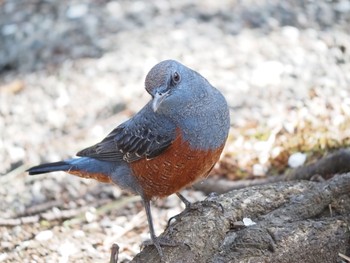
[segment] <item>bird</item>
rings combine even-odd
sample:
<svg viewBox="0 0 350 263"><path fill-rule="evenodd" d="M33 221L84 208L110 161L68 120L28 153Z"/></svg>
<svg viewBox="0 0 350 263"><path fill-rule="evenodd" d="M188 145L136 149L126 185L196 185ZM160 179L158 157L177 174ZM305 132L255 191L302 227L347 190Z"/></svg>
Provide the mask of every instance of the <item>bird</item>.
<svg viewBox="0 0 350 263"><path fill-rule="evenodd" d="M150 69L145 79L145 89L151 96L149 102L138 112L128 120L122 123L113 130L100 142L77 153L75 157L62 161L38 165L26 170L32 175L61 171L84 178L91 178L100 182L113 184L133 194L141 196L146 214L152 243L156 248L160 257L163 258L162 246L170 245L155 234L152 217L150 202L158 198L164 198L175 193L187 206L191 203L180 194L181 190L199 180L206 178L218 160L223 150L228 136L230 125L229 109L226 99L219 90L214 87L199 73L174 60L163 60Z"/></svg>

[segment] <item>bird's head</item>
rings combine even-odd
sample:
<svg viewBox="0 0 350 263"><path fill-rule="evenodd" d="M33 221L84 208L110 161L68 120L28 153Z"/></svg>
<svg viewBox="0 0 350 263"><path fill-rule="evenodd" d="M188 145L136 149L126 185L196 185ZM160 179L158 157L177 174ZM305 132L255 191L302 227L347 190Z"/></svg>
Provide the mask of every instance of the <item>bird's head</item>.
<svg viewBox="0 0 350 263"><path fill-rule="evenodd" d="M147 91L152 97L152 108L154 112L157 112L164 108L173 106L176 99L180 103L179 98L186 98L186 95L191 96L190 92L191 86L191 80L193 80L194 72L190 69L176 61L172 60L166 60L159 63L153 67L147 75L145 81L145 87Z"/></svg>

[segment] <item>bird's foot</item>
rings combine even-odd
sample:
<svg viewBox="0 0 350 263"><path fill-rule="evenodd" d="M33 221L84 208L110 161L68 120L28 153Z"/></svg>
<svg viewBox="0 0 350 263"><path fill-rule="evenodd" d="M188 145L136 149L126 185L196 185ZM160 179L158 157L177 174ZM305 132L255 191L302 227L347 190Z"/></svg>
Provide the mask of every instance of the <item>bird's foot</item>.
<svg viewBox="0 0 350 263"><path fill-rule="evenodd" d="M191 204L190 204L186 206L184 210L180 213L169 218L168 223L167 221L167 225L166 229L167 227L168 229L174 219L176 221L181 220L182 217L191 210L195 210L198 208L196 207L195 207Z"/></svg>
<svg viewBox="0 0 350 263"><path fill-rule="evenodd" d="M170 226L172 221L175 220L175 221L179 220L187 213L192 210L200 210L204 207L214 207L221 211L222 213L224 212L224 208L223 207L220 203L215 200L214 200L216 196L212 195L209 195L208 198L201 202L195 203L193 203L193 204L186 199L181 195L178 194L178 195L181 200L185 205L185 209L180 213L170 218L169 219L167 223L167 228Z"/></svg>
<svg viewBox="0 0 350 263"><path fill-rule="evenodd" d="M193 209L194 209L192 203L185 198L184 196L179 193L176 193L176 194L179 198L185 205L185 209L180 213L170 218L169 219L167 223L167 229L171 224L172 220L176 220L175 221L179 219L185 214L189 211Z"/></svg>
<svg viewBox="0 0 350 263"><path fill-rule="evenodd" d="M158 237L157 236L156 241L151 240L147 240L142 243L142 247L149 246L153 245L157 247L165 246L176 247L174 246L182 245L182 243L171 240L168 238L162 237Z"/></svg>
<svg viewBox="0 0 350 263"><path fill-rule="evenodd" d="M178 246L184 245L184 243L174 241L169 239L170 238L162 237L155 237L155 238L148 240L144 241L141 246L142 247L150 246L154 245L155 246L162 261L163 263L164 259L164 255L162 247L163 246L173 247Z"/></svg>
<svg viewBox="0 0 350 263"><path fill-rule="evenodd" d="M216 193L213 193L209 194L207 198L203 201L202 202L203 206L211 207L215 207L223 213L224 213L224 209L222 205L222 204L217 201L216 200L218 196L218 194Z"/></svg>

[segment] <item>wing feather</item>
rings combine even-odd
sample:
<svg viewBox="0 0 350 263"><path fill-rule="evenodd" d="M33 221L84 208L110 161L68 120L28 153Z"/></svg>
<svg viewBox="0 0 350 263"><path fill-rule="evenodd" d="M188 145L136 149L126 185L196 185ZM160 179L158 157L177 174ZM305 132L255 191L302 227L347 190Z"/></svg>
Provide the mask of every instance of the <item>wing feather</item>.
<svg viewBox="0 0 350 263"><path fill-rule="evenodd" d="M112 131L107 137L100 142L77 153L78 156L89 157L105 161L114 161L123 160L128 162L132 162L143 158L152 159L161 153L171 145L176 136L176 127L172 121L161 115L154 113L149 103L137 114L129 120L123 123Z"/></svg>

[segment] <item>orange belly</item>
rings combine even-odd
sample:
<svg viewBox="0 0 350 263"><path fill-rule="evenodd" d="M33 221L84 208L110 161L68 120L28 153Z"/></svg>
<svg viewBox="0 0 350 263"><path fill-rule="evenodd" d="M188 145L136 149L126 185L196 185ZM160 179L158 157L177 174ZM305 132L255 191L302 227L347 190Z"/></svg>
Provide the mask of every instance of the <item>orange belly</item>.
<svg viewBox="0 0 350 263"><path fill-rule="evenodd" d="M181 136L177 136L172 145L165 151L153 159L143 159L130 163L131 168L139 183L144 193L144 197L150 199L154 197L165 197L177 192L201 178L207 176L210 171L219 158L225 144L214 150L194 150L190 148L188 143L182 140Z"/></svg>
<svg viewBox="0 0 350 263"><path fill-rule="evenodd" d="M90 179L94 179L100 182L105 183L110 183L112 182L110 177L104 174L100 173L89 173L84 171L76 170L68 170L67 173L83 178Z"/></svg>

